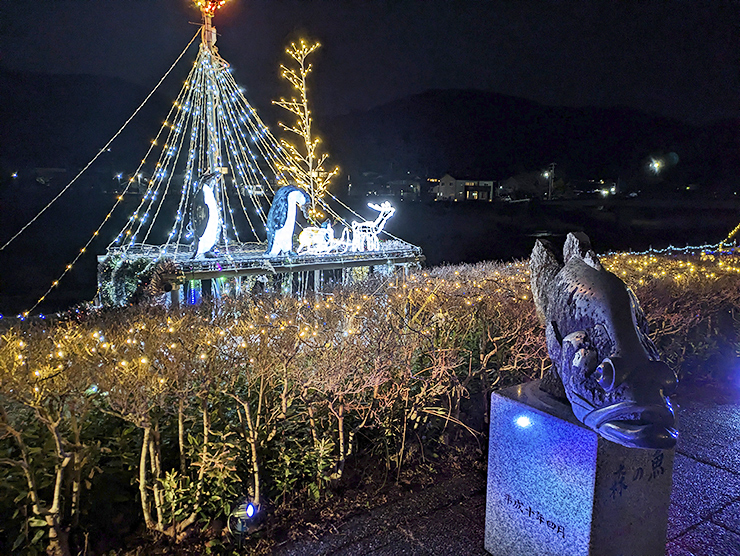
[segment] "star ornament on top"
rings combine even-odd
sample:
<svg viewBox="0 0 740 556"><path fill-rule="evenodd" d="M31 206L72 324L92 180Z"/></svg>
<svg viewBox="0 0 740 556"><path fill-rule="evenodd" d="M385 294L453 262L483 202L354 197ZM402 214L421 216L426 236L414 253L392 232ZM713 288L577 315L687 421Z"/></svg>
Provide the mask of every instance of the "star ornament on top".
<svg viewBox="0 0 740 556"><path fill-rule="evenodd" d="M196 5L206 16L213 17L216 11L222 7L228 0L194 0Z"/></svg>

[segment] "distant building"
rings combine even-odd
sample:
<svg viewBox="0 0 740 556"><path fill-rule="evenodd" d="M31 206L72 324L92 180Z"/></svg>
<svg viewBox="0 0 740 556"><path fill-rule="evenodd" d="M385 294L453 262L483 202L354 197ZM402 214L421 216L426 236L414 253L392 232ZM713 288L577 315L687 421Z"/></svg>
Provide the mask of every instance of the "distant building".
<svg viewBox="0 0 740 556"><path fill-rule="evenodd" d="M457 179L446 173L432 189L436 200L459 201L492 201L495 195L495 189L496 181L490 180Z"/></svg>
<svg viewBox="0 0 740 556"><path fill-rule="evenodd" d="M542 172L526 172L511 177L501 182L499 186L498 195L502 198L516 199L539 198L547 198L549 182Z"/></svg>
<svg viewBox="0 0 740 556"><path fill-rule="evenodd" d="M419 201L421 194L421 179L417 177L418 178L412 179L392 180L388 182L388 188L393 196L397 196L400 200L415 201Z"/></svg>

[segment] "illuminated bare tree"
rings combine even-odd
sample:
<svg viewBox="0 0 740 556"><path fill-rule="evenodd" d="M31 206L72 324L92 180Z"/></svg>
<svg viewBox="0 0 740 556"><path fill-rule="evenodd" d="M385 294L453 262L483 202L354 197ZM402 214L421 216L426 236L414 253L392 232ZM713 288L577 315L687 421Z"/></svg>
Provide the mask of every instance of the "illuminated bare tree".
<svg viewBox="0 0 740 556"><path fill-rule="evenodd" d="M279 124L282 128L298 136L301 140L301 145L296 145L284 139L280 140L289 158L289 162L279 169L289 172L295 178L297 185L303 188L309 193L311 200L309 215L311 221L315 222L323 217L320 207L322 198L332 179L339 171L338 166L329 172L324 166L329 154L319 152L318 146L321 141L313 132L312 126L313 122L307 94L307 78L312 70L312 65L307 62L308 57L321 46L319 42L309 44L302 39L299 44L292 43L285 51L295 63L295 67L281 66L281 76L288 81L298 94L298 98L293 97L289 100L283 98L273 103L289 111L296 118L293 125Z"/></svg>

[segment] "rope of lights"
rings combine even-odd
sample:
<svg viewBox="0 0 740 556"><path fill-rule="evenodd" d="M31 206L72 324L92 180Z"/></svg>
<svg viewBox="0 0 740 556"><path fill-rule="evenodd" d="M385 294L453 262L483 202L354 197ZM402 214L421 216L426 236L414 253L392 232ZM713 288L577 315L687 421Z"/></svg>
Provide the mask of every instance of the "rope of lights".
<svg viewBox="0 0 740 556"><path fill-rule="evenodd" d="M200 130L199 119L192 118L189 130L188 156L183 184L181 190L180 200L171 231L165 244L165 248L171 243L171 239L176 236L175 245L175 256L178 253L184 230L184 222L185 218L184 211L188 204L192 187L191 183L193 176L198 170L196 159L200 156L196 148L199 144ZM186 105L181 107L181 111L185 114L200 114L202 95L198 94L202 85L201 83L203 76L201 71L196 71L187 84L192 92ZM194 70L200 68L199 60L202 55L202 48L198 58L194 63Z"/></svg>
<svg viewBox="0 0 740 556"><path fill-rule="evenodd" d="M157 142L162 133L164 126L162 126L154 140L150 142L150 146L133 175L128 181L126 186L120 197L119 201L123 199L123 195L127 192L134 182L134 176L138 176L152 151L157 144ZM114 240L106 247L109 249L116 243L120 241L125 234L130 234L129 228L133 227L133 223L136 219L141 208L146 200L146 194L135 211L129 218L125 226Z"/></svg>
<svg viewBox="0 0 740 556"><path fill-rule="evenodd" d="M271 163L274 151L272 147L278 143L268 129L259 119L256 113L244 97L230 74L226 78L226 86L231 87L231 97L235 99L234 105L237 110L242 113L241 117L236 118L234 111L230 106L231 119L237 119L247 126L252 140L256 147L259 155L263 158L277 178L280 179L277 166ZM271 194L275 192L270 181L264 173L257 162L257 158L249 145L249 141L239 129L238 141L242 150L248 152L247 167L251 174L257 181L262 180L266 185ZM265 219L261 211L258 211L264 224ZM241 100L242 105L238 104Z"/></svg>
<svg viewBox="0 0 740 556"><path fill-rule="evenodd" d="M177 239L175 243L175 256L179 252L185 230L185 219L183 212L189 205L191 194L193 190L193 178L198 176L204 164L205 155L204 138L206 132L200 124L201 120L199 116L205 108L203 91L205 76L202 69L201 59L205 53L202 46L195 64L199 71L195 74L196 79L193 85L194 92L193 105L182 108L190 114L191 128L189 146L188 170L186 174L175 224L173 228L177 234ZM185 239L189 239L189 234L185 234Z"/></svg>
<svg viewBox="0 0 740 556"><path fill-rule="evenodd" d="M225 122L231 126L227 132L227 139L231 148L226 151L235 158L234 166L237 171L233 172L234 177L239 176L260 220L265 224L266 220L257 192L254 187L249 181L265 184L265 189L272 189L270 181L261 170L256 157L249 146L249 143L240 127L236 124L237 120L243 123L252 123L243 108L234 102L225 104L226 111ZM244 205L244 201L238 186L236 185L237 194L243 211L246 216L255 239L260 240ZM226 90L227 97L234 101L238 99L232 92L229 96ZM263 158L273 171L274 169L267 158L263 153ZM248 180L244 172L245 166L252 179ZM258 148L262 145L262 141L257 141L253 139L257 144ZM235 109L241 111L241 117L235 113ZM241 153L246 153L248 157L242 158ZM262 178L256 175L258 170ZM230 84L226 79L225 85ZM250 159L254 160L254 165Z"/></svg>
<svg viewBox="0 0 740 556"><path fill-rule="evenodd" d="M636 256L640 255L665 254L676 252L687 254L698 251L703 251L719 249L724 241L719 244L707 244L696 246L692 246L678 247L671 245L661 249L657 249L650 247L649 249L642 251L633 251L627 252L627 254ZM621 251L609 251L604 256L608 256L621 255L625 253Z"/></svg>
<svg viewBox="0 0 740 556"><path fill-rule="evenodd" d="M228 259L235 265L229 251L229 239L228 230L230 221L236 242L240 244L240 240L228 194L228 188L226 182L226 176L222 174L221 180L219 180L218 195L217 199L220 199L220 206L223 217L221 220L221 236L223 240L225 252ZM220 90L216 84L216 90L218 94L214 95L213 103L214 101L213 113L215 117L216 137L220 138L231 135L228 127L228 123L225 119L223 106L225 101ZM227 69L224 61L219 69L218 66L211 78L218 84L220 77L220 73ZM219 143L219 166L224 165L224 160L230 160L229 149L226 149L226 157L220 149ZM230 167L233 175L233 168L230 163L226 163Z"/></svg>
<svg viewBox="0 0 740 556"><path fill-rule="evenodd" d="M137 236L139 232L138 230L132 234L133 228L135 222L145 203L150 190L148 188L147 193L142 199L139 206L130 218L127 224L116 239L116 243L121 237L131 235L129 243L124 249L126 250L135 244ZM181 126L185 123L183 112L187 112L183 108L189 105L189 98L183 98L182 93L173 104L171 111L176 109L178 111L173 124L174 128L174 132L180 136ZM182 151L182 138L177 144L177 150L174 154L176 159L172 162L173 172L174 174L174 167L179 159L180 154ZM149 188L154 189L153 195L156 195L161 184L160 182L155 189L150 181ZM158 137L153 143L152 148L157 144ZM148 212L144 212L144 217L148 216ZM142 162L142 165L146 160L147 156ZM168 141L172 140L168 136ZM154 220L151 221L153 225ZM160 178L155 174L158 179Z"/></svg>
<svg viewBox="0 0 740 556"><path fill-rule="evenodd" d="M27 317L49 294L72 268L98 235L100 231L106 223L111 217L114 211L123 200L126 193L134 181L129 180L123 192L117 196L115 203L80 251L76 255L71 263L67 264L63 271L40 298L35 302L33 306L22 314ZM4 249L7 245L35 220L59 198L74 182L112 142L123 130L133 118L141 109L158 88L164 80L171 72L188 49L198 35L197 32L182 52L142 103L124 125L107 144L96 156L41 212L9 241L0 250ZM152 142L147 153L147 157L156 143L156 140Z"/></svg>
<svg viewBox="0 0 740 556"><path fill-rule="evenodd" d="M155 171L139 206L134 213L131 223L138 217L140 223L131 238L130 245L135 244L135 239L148 217L154 202L160 192L164 177L168 177L165 188L160 197L154 216L146 230L142 243L146 243L167 194L180 153L181 142L172 149L171 143L176 141L180 134L175 131L175 125L179 123L176 117L175 122L168 132L168 136L155 166ZM167 159L173 157L172 171L168 171ZM137 216L148 199L149 203L142 216ZM169 118L164 122L163 128L168 127ZM158 145L156 138L152 146ZM173 140L173 133L177 134ZM170 111L175 109L174 104Z"/></svg>
<svg viewBox="0 0 740 556"><path fill-rule="evenodd" d="M740 233L740 224L738 224L729 234L719 245L720 249L732 239L739 231Z"/></svg>
<svg viewBox="0 0 740 556"><path fill-rule="evenodd" d="M170 186L175 175L175 169L179 160L180 154L182 151L182 146L184 139L184 134L177 132L173 140L176 144L172 152L173 146L164 145L163 151L168 150L168 157L173 158L170 171L168 173L166 165L162 171L167 174L167 180L158 205L154 215L143 239L141 243L145 243L154 227L154 225L161 210L164 205L165 200L170 188ZM171 131L175 132L174 124ZM170 142L168 137L168 143Z"/></svg>
<svg viewBox="0 0 740 556"><path fill-rule="evenodd" d="M172 70L182 57L199 34L200 30L194 36L172 65L147 96L144 100L118 131L113 136L86 165L46 206L3 245L0 248L1 252L29 227L59 199L99 157L104 153L111 144L123 131L153 95Z"/></svg>
<svg viewBox="0 0 740 556"><path fill-rule="evenodd" d="M235 134L228 133L228 139L230 147L230 152L235 158L234 166L235 166L234 176L242 179L245 191L254 207L258 217L264 226L266 219L258 196L259 192L255 185L263 186L263 190L272 190L270 181L265 175L257 162L257 158L252 151L242 131L235 126L234 128ZM227 105L229 117L233 121L235 116L231 106ZM243 212L246 212L241 194L237 188ZM259 238L250 219L250 225L256 238ZM269 166L269 161L264 158Z"/></svg>

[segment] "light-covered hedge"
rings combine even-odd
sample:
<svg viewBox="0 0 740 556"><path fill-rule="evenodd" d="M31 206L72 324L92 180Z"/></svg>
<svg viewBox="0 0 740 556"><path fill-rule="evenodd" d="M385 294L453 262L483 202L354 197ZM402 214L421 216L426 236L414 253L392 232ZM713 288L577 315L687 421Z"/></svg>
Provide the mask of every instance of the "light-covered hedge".
<svg viewBox="0 0 740 556"><path fill-rule="evenodd" d="M526 263L482 264L434 268L305 298L264 295L173 311L151 306L92 313L80 321L51 322L32 319L6 328L0 340L0 514L0 553L71 554L110 529L143 523L148 531L175 539L228 514L234 501L245 494L263 509L324 494L329 486L342 482L346 464L358 451L396 474L407 459L410 443L431 443L456 427L474 434L462 410L473 395L485 400L493 389L543 376L549 366L542 329L535 315ZM667 360L685 374L725 381L726 362L734 363L740 279L727 258L722 271L717 260L693 258L694 271L665 256L658 272L641 258L616 255L603 261L634 288L650 320L654 337ZM122 508L127 517L123 525L114 508Z"/></svg>

